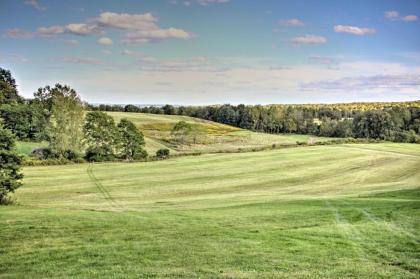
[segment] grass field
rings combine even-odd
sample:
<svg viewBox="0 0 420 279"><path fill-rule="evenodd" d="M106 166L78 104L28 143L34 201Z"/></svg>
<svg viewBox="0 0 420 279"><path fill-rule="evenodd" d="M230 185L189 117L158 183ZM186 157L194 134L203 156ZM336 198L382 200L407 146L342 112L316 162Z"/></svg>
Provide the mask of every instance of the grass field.
<svg viewBox="0 0 420 279"><path fill-rule="evenodd" d="M17 141L16 146L16 147L18 154L23 155L30 155L33 150L37 148L45 147L49 144L45 142L31 142Z"/></svg>
<svg viewBox="0 0 420 279"><path fill-rule="evenodd" d="M241 129L227 125L186 116L162 115L139 113L111 112L106 112L110 115L118 122L121 118L126 118L133 122L144 134L146 139L146 149L149 154L153 154L162 147L170 149L173 154L180 153L189 153L194 152L209 153L231 151L236 151L241 148L244 149L266 147L273 145L295 145L297 141L306 142L311 138L314 142L331 140L331 138L318 137L307 135L285 134L273 134L259 133ZM192 125L195 132L197 142L195 144L191 143L186 144L174 143L171 139L170 133L174 125L180 121L184 121Z"/></svg>
<svg viewBox="0 0 420 279"><path fill-rule="evenodd" d="M420 278L420 145L387 144L317 146L235 154L213 154L175 158L158 162L90 164L25 168L24 186L16 192L17 205L0 207L0 278L265 278Z"/></svg>

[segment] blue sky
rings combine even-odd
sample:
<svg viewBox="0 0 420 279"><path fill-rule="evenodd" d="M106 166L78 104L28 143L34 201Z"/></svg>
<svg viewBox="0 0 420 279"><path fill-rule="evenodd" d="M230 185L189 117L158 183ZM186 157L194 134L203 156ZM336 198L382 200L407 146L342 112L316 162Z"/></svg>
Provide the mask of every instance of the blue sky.
<svg viewBox="0 0 420 279"><path fill-rule="evenodd" d="M10 69L17 78L21 94L29 98L38 87L59 82L68 84L76 89L85 101L100 103L134 103L139 104L162 103L185 104L244 103L250 104L343 102L366 101L395 101L420 99L420 0L321 1L189 0L95 1L3 0L0 12L0 66Z"/></svg>

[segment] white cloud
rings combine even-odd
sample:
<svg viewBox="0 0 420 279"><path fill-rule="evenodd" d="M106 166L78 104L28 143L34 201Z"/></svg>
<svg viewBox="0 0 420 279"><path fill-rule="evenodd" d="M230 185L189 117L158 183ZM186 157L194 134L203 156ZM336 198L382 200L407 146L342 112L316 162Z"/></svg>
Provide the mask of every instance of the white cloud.
<svg viewBox="0 0 420 279"><path fill-rule="evenodd" d="M101 61L94 59L90 58L72 57L62 57L57 60L67 63L74 64L97 65L102 65L105 64Z"/></svg>
<svg viewBox="0 0 420 279"><path fill-rule="evenodd" d="M221 3L227 3L231 0L197 0L200 5L205 6L210 5L208 4Z"/></svg>
<svg viewBox="0 0 420 279"><path fill-rule="evenodd" d="M386 11L384 14L385 18L392 19L390 20L395 20L399 18L399 12L397 11Z"/></svg>
<svg viewBox="0 0 420 279"><path fill-rule="evenodd" d="M415 15L408 15L406 16L405 16L401 18L403 21L410 22L417 21L418 19L419 18Z"/></svg>
<svg viewBox="0 0 420 279"><path fill-rule="evenodd" d="M291 18L293 19L282 20L281 19L279 23L284 26L304 26L304 25L303 21L300 20L295 18Z"/></svg>
<svg viewBox="0 0 420 279"><path fill-rule="evenodd" d="M157 42L169 39L189 39L193 37L193 35L183 29L171 27L165 29L157 25L157 18L150 13L140 14L117 13L109 12L103 12L97 17L89 20L85 23L73 23L69 24L64 27L60 26L42 27L38 28L36 34L43 36L50 36L63 33L64 32L83 36L98 33L104 33L105 28L113 28L127 31L122 40L125 43L133 44L140 43ZM13 38L29 38L34 36L34 33L30 33L16 28L7 30L4 33L5 36ZM104 44L112 44L112 40L108 39L108 40L101 38L97 43Z"/></svg>
<svg viewBox="0 0 420 279"><path fill-rule="evenodd" d="M50 36L63 33L65 30L63 27L59 26L52 26L50 27L41 27L37 29L37 34L41 35L42 36Z"/></svg>
<svg viewBox="0 0 420 279"><path fill-rule="evenodd" d="M156 42L168 39L188 39L193 36L185 30L171 27L166 29L162 28L157 25L157 18L150 13L140 14L117 13L109 12L103 12L94 20L100 27L107 27L128 30L129 32L125 34L122 40L125 43L134 44L139 43Z"/></svg>
<svg viewBox="0 0 420 279"><path fill-rule="evenodd" d="M139 51L135 51L127 49L124 49L121 53L122 55L127 56L142 56L143 54L143 53Z"/></svg>
<svg viewBox="0 0 420 279"><path fill-rule="evenodd" d="M154 29L157 27L155 23L157 20L151 13L139 14L118 13L108 12L102 12L95 20L99 25L107 27L111 27L120 29L141 30L145 30Z"/></svg>
<svg viewBox="0 0 420 279"><path fill-rule="evenodd" d="M144 30L134 32L130 32L125 35L122 42L130 44L143 43L154 42L158 42L167 39L188 39L192 37L192 35L185 31L181 29L173 28L164 29Z"/></svg>
<svg viewBox="0 0 420 279"><path fill-rule="evenodd" d="M419 18L415 15L411 15L401 16L400 15L398 11L386 11L384 14L385 18L386 18L393 21L400 20L407 22L411 22L419 20L417 19Z"/></svg>
<svg viewBox="0 0 420 279"><path fill-rule="evenodd" d="M3 36L16 39L28 39L34 37L34 34L30 32L27 32L18 28L13 28L11 29L7 29L3 32Z"/></svg>
<svg viewBox="0 0 420 279"><path fill-rule="evenodd" d="M323 44L327 43L328 39L322 36L312 35L306 35L304 36L303 36L292 38L291 42L296 45L307 44Z"/></svg>
<svg viewBox="0 0 420 279"><path fill-rule="evenodd" d="M185 1L184 0L183 5L187 7L191 6L191 2L189 1Z"/></svg>
<svg viewBox="0 0 420 279"><path fill-rule="evenodd" d="M337 91L342 92L347 90L352 91L366 92L367 91L399 92L412 89L420 89L420 75L416 74L400 74L398 75L377 75L369 76L347 77L331 81L322 81L302 84L302 89L307 90L314 90L318 92L326 92Z"/></svg>
<svg viewBox="0 0 420 279"><path fill-rule="evenodd" d="M40 11L45 11L47 8L44 6L40 5L38 1L36 0L27 0L23 2L25 3L23 4L29 5Z"/></svg>
<svg viewBox="0 0 420 279"><path fill-rule="evenodd" d="M361 28L353 26L336 25L335 27L334 25L334 31L338 33L347 33L361 36L363 35L376 33L376 30L371 28Z"/></svg>
<svg viewBox="0 0 420 279"><path fill-rule="evenodd" d="M71 33L78 35L87 35L95 33L98 33L98 27L95 25L86 24L82 23L72 23L74 24L69 24L66 26L66 30Z"/></svg>
<svg viewBox="0 0 420 279"><path fill-rule="evenodd" d="M86 100L94 102L109 102L117 91L120 103L132 103L140 99L146 103L159 103L163 100L168 103L187 104L209 104L220 103L220 101L235 103L258 103L339 102L364 101L368 100L377 101L390 101L420 99L420 89L416 76L420 76L420 68L397 63L381 63L369 61L343 62L336 67L331 68L316 64L302 64L289 67L275 67L253 63L253 68L248 65L237 65L233 67L220 67L222 62L240 59L248 61L249 57L245 58L235 57L225 57L217 60L201 57L186 59L173 59L167 60L150 57L140 57L135 64L118 67L111 67L105 70L98 68L100 72L95 71L83 72L74 71L72 80L81 88L80 92ZM323 82L339 81L334 84L324 84ZM365 90L359 90L362 86L366 86ZM346 88L346 79L349 83Z"/></svg>
<svg viewBox="0 0 420 279"><path fill-rule="evenodd" d="M98 39L97 43L103 45L112 45L113 43L112 39L111 39L107 37L102 37Z"/></svg>

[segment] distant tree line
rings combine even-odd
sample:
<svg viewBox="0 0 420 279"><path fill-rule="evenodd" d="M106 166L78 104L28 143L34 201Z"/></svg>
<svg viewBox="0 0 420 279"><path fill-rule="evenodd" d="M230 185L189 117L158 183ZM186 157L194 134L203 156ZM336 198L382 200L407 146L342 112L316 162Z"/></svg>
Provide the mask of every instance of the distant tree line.
<svg viewBox="0 0 420 279"><path fill-rule="evenodd" d="M409 102L330 104L284 105L257 105L253 106L245 105L195 106L183 106L175 107L171 105L141 107L133 105L101 105L97 106L89 105L89 110L135 112L174 115L184 115L217 122L255 131L270 133L295 133L331 137L347 137L377 139L401 142L420 143L420 101Z"/></svg>

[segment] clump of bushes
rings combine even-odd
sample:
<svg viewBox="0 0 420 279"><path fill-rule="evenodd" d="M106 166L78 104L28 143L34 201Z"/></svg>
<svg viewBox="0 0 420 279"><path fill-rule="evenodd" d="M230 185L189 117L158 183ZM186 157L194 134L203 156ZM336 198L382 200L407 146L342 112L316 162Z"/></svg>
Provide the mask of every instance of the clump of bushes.
<svg viewBox="0 0 420 279"><path fill-rule="evenodd" d="M170 150L166 148L164 148L157 150L156 155L156 157L159 159L164 159L168 158L170 154Z"/></svg>

